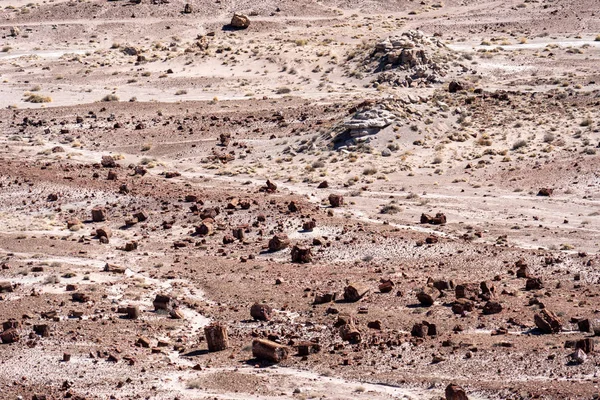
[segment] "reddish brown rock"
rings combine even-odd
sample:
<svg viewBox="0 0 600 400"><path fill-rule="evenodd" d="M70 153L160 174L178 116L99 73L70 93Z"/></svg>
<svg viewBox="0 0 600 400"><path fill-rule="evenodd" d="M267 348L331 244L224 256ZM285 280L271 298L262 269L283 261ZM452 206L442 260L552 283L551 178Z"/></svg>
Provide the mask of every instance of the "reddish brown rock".
<svg viewBox="0 0 600 400"><path fill-rule="evenodd" d="M561 331L562 327L562 322L553 312L546 309L542 309L540 313L534 316L534 321L536 325L540 331L546 334L557 333Z"/></svg>
<svg viewBox="0 0 600 400"><path fill-rule="evenodd" d="M266 360L271 362L278 363L284 360L288 357L289 351L287 347L283 345L279 344L275 342L263 339L255 339L252 344L252 353L255 358L258 359Z"/></svg>
<svg viewBox="0 0 600 400"><path fill-rule="evenodd" d="M307 232L312 232L316 226L316 221L312 220L308 221L305 221L303 224L303 230Z"/></svg>
<svg viewBox="0 0 600 400"><path fill-rule="evenodd" d="M425 286L418 292L416 296L419 302L424 306L429 306L433 305L435 301L440 295L440 291L433 287Z"/></svg>
<svg viewBox="0 0 600 400"><path fill-rule="evenodd" d="M331 206L332 207L337 208L335 207L340 207L344 205L344 200L343 196L335 194L330 194L328 199Z"/></svg>
<svg viewBox="0 0 600 400"><path fill-rule="evenodd" d="M290 245L290 241L286 234L280 233L281 234L276 234L273 238L269 240L268 247L269 247L269 251L273 252L281 250L286 248Z"/></svg>
<svg viewBox="0 0 600 400"><path fill-rule="evenodd" d="M263 321L268 321L272 318L273 314L273 309L269 305L256 303L251 307L250 311L251 317L256 320Z"/></svg>
<svg viewBox="0 0 600 400"><path fill-rule="evenodd" d="M161 294L157 294L154 300L153 301L153 305L155 309L155 311L162 310L170 311L175 308L176 308L176 303L174 299L167 295Z"/></svg>
<svg viewBox="0 0 600 400"><path fill-rule="evenodd" d="M115 168L117 165L115 160L112 156L108 155L104 156L102 156L101 163L102 167L107 168Z"/></svg>
<svg viewBox="0 0 600 400"><path fill-rule="evenodd" d="M363 297L370 291L370 287L368 285L361 283L350 283L344 290L344 299L348 302L355 302L359 300Z"/></svg>
<svg viewBox="0 0 600 400"><path fill-rule="evenodd" d="M109 227L105 226L101 227L96 229L96 234L98 238L104 237L108 239L111 237L112 237L112 231Z"/></svg>
<svg viewBox="0 0 600 400"><path fill-rule="evenodd" d="M101 222L105 221L107 217L106 212L106 210L102 207L96 207L91 210L92 218L93 222Z"/></svg>
<svg viewBox="0 0 600 400"><path fill-rule="evenodd" d="M10 329L6 330L0 334L0 338L2 342L3 343L7 344L14 343L18 341L19 341L19 335L17 330L13 328L14 329Z"/></svg>
<svg viewBox="0 0 600 400"><path fill-rule="evenodd" d="M532 290L538 290L543 288L543 283L541 279L542 278L528 278L526 282L526 287L525 289L529 291Z"/></svg>
<svg viewBox="0 0 600 400"><path fill-rule="evenodd" d="M446 387L445 392L445 399L448 400L468 400L465 390L461 387L457 385L453 384L450 384Z"/></svg>
<svg viewBox="0 0 600 400"><path fill-rule="evenodd" d="M292 249L291 254L291 258L292 262L297 263L310 263L312 260L312 252L310 247L306 247L294 246Z"/></svg>
<svg viewBox="0 0 600 400"><path fill-rule="evenodd" d="M503 308L501 304L498 302L493 301L489 301L484 305L483 310L483 314L487 315L496 314L502 312Z"/></svg>
<svg viewBox="0 0 600 400"><path fill-rule="evenodd" d="M382 293L388 293L392 291L394 287L394 283L390 280L382 280L380 284L379 285L379 291Z"/></svg>

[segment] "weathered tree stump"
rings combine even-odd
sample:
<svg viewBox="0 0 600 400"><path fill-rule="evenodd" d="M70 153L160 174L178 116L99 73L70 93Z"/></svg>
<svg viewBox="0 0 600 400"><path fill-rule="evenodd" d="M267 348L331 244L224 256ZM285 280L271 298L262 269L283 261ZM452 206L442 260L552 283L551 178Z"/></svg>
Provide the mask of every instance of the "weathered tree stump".
<svg viewBox="0 0 600 400"><path fill-rule="evenodd" d="M229 347L228 335L226 326L219 323L214 323L205 327L204 330L207 342L209 352L215 352L224 350Z"/></svg>

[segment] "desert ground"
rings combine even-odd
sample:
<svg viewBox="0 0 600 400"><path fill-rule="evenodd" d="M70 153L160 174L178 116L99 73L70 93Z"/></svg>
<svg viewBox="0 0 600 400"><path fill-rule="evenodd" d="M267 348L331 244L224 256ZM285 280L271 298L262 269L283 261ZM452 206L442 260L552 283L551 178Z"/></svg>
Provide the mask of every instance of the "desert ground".
<svg viewBox="0 0 600 400"><path fill-rule="evenodd" d="M600 357L594 350L600 331L600 7L598 0L296 1L118 0L2 0L0 10L0 399L260 399L473 399L599 399Z"/></svg>

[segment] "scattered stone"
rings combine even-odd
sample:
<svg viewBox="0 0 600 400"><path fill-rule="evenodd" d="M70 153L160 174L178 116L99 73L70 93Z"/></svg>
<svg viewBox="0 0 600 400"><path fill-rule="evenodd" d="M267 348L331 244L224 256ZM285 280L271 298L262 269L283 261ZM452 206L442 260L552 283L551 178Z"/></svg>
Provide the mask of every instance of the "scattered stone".
<svg viewBox="0 0 600 400"><path fill-rule="evenodd" d="M0 293L9 292L13 292L13 285L9 282L3 281L5 282L0 282Z"/></svg>
<svg viewBox="0 0 600 400"><path fill-rule="evenodd" d="M390 280L382 280L380 284L379 285L379 291L382 293L388 293L392 291L394 287L394 283Z"/></svg>
<svg viewBox="0 0 600 400"><path fill-rule="evenodd" d="M11 329L6 330L0 334L0 338L3 344L9 344L14 343L19 341L19 335L17 330L13 328Z"/></svg>
<svg viewBox="0 0 600 400"><path fill-rule="evenodd" d="M316 294L312 303L316 305L320 304L324 304L329 303L336 300L336 293L326 293L324 294Z"/></svg>
<svg viewBox="0 0 600 400"><path fill-rule="evenodd" d="M268 321L272 318L273 314L273 309L269 305L256 303L251 307L250 311L251 317L256 320L263 321Z"/></svg>
<svg viewBox="0 0 600 400"><path fill-rule="evenodd" d="M298 344L297 347L298 351L298 355L303 356L307 356L311 354L315 354L319 352L321 348L320 344L313 342L309 341L305 341Z"/></svg>
<svg viewBox="0 0 600 400"><path fill-rule="evenodd" d="M149 213L145 210L141 210L133 214L133 217L137 219L139 222L143 222L149 219Z"/></svg>
<svg viewBox="0 0 600 400"><path fill-rule="evenodd" d="M424 306L432 306L437 298L440 296L440 291L433 287L425 286L418 292L416 297L420 303Z"/></svg>
<svg viewBox="0 0 600 400"><path fill-rule="evenodd" d="M33 328L34 333L42 337L49 337L50 335L50 330L49 325L45 324L41 324L37 325L34 325Z"/></svg>
<svg viewBox="0 0 600 400"><path fill-rule="evenodd" d="M106 156L102 156L101 163L102 167L107 168L114 168L118 165L117 164L115 160L112 156L108 155Z"/></svg>
<svg viewBox="0 0 600 400"><path fill-rule="evenodd" d="M464 86L461 82L453 80L454 81L449 82L448 89L449 93L456 93L456 92L464 90Z"/></svg>
<svg viewBox="0 0 600 400"><path fill-rule="evenodd" d="M170 311L176 308L176 302L170 296L162 294L157 294L153 302L153 305L155 309L155 311L162 310Z"/></svg>
<svg viewBox="0 0 600 400"><path fill-rule="evenodd" d="M435 217L433 217L427 214L422 214L420 219L420 223L423 224L428 224L441 225L446 224L447 219L446 218L445 214L441 213L437 213Z"/></svg>
<svg viewBox="0 0 600 400"><path fill-rule="evenodd" d="M414 324L411 330L411 336L422 338L429 336L437 336L437 328L435 324L432 324L426 321L422 321L424 322Z"/></svg>
<svg viewBox="0 0 600 400"><path fill-rule="evenodd" d="M340 207L344 205L344 201L343 196L335 194L330 194L328 199L331 206L332 207L337 208L335 207Z"/></svg>
<svg viewBox="0 0 600 400"><path fill-rule="evenodd" d="M273 238L269 240L268 247L269 247L269 251L273 252L282 250L286 248L290 245L290 241L287 235L282 233L278 234L276 234Z"/></svg>
<svg viewBox="0 0 600 400"><path fill-rule="evenodd" d="M246 29L248 28L250 24L250 20L249 19L246 15L240 14L235 13L232 18L230 24L233 27L237 29Z"/></svg>
<svg viewBox="0 0 600 400"><path fill-rule="evenodd" d="M258 359L266 360L271 362L278 363L284 360L288 357L289 351L287 347L272 341L263 339L254 339L252 345L252 353L255 358Z"/></svg>
<svg viewBox="0 0 600 400"><path fill-rule="evenodd" d="M569 355L570 361L573 364L579 365L585 363L586 359L587 361L587 356L585 352L581 349L576 349L573 353Z"/></svg>
<svg viewBox="0 0 600 400"><path fill-rule="evenodd" d="M461 387L455 384L450 384L446 387L445 392L445 399L448 400L468 400L465 390Z"/></svg>
<svg viewBox="0 0 600 400"><path fill-rule="evenodd" d="M503 308L502 305L498 302L493 301L489 301L484 305L483 310L483 314L486 315L496 314L502 312Z"/></svg>
<svg viewBox="0 0 600 400"><path fill-rule="evenodd" d="M339 327L340 331L340 335L342 339L351 343L354 344L360 343L362 340L361 334L355 325L353 318L349 318L345 324L343 324Z"/></svg>
<svg viewBox="0 0 600 400"><path fill-rule="evenodd" d="M92 218L93 222L102 222L106 220L106 210L102 207L96 207L91 210L92 215Z"/></svg>
<svg viewBox="0 0 600 400"><path fill-rule="evenodd" d="M139 306L135 305L130 305L126 307L126 313L128 318L131 319L137 319L139 318L141 313L140 312Z"/></svg>
<svg viewBox="0 0 600 400"><path fill-rule="evenodd" d="M76 302L85 303L89 301L90 301L90 296L84 293L78 292L72 294L72 301Z"/></svg>
<svg viewBox="0 0 600 400"><path fill-rule="evenodd" d="M562 322L553 312L546 309L542 309L540 313L534 315L534 321L539 330L546 334L557 333L561 331L562 327Z"/></svg>
<svg viewBox="0 0 600 400"><path fill-rule="evenodd" d="M104 237L108 239L111 237L112 237L112 231L109 227L105 226L101 227L96 229L96 236L99 238Z"/></svg>
<svg viewBox="0 0 600 400"><path fill-rule="evenodd" d="M528 291L535 290L539 290L543 288L543 284L541 278L528 278L526 282L526 288L524 288Z"/></svg>
<svg viewBox="0 0 600 400"><path fill-rule="evenodd" d="M474 307L474 305L472 301L464 298L458 298L452 305L452 312L456 314L463 315L467 312L469 312L473 311Z"/></svg>
<svg viewBox="0 0 600 400"><path fill-rule="evenodd" d="M358 301L368 293L369 293L370 289L368 285L360 283L350 283L344 290L344 300L348 302L354 302Z"/></svg>
<svg viewBox="0 0 600 400"><path fill-rule="evenodd" d="M306 232L312 232L316 226L316 221L312 220L308 221L305 221L303 224L303 230Z"/></svg>
<svg viewBox="0 0 600 400"><path fill-rule="evenodd" d="M549 188L541 188L538 193L538 196L543 196L547 197L552 195L553 193L553 189Z"/></svg>
<svg viewBox="0 0 600 400"><path fill-rule="evenodd" d="M294 263L310 263L312 260L312 252L310 247L301 247L296 245L292 248L291 255L291 261Z"/></svg>

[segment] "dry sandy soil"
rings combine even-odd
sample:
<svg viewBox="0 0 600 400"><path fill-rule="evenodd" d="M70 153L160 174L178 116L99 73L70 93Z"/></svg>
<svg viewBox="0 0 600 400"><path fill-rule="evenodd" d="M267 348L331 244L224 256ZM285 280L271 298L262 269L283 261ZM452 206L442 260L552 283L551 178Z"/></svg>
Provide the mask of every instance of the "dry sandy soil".
<svg viewBox="0 0 600 400"><path fill-rule="evenodd" d="M597 0L293 1L191 0L188 14L183 0L4 1L0 7L0 244L0 399L464 399L444 391L450 383L462 386L469 399L590 399L599 397L599 357L593 350L600 328L600 4ZM288 357L275 364L252 353L254 339L267 339L287 347ZM209 353L204 327L217 322L228 330L228 349ZM273 308L266 322L251 317L250 307L261 302ZM250 27L236 30L228 24L235 12L249 16ZM289 239L289 246L274 252L268 245L275 234ZM312 253L308 263L293 261L293 247ZM344 299L348 286L364 287L361 299ZM168 311L154 305L157 294L171 297ZM299 355L302 342L311 342L314 353ZM137 319L122 313L126 307L138 307ZM343 335L351 327L361 335L358 341ZM343 205L330 204L330 195L343 196ZM322 294L336 295L333 301L319 304ZM440 213L445 217L430 222L421 217ZM267 179L277 187L265 191Z"/></svg>

